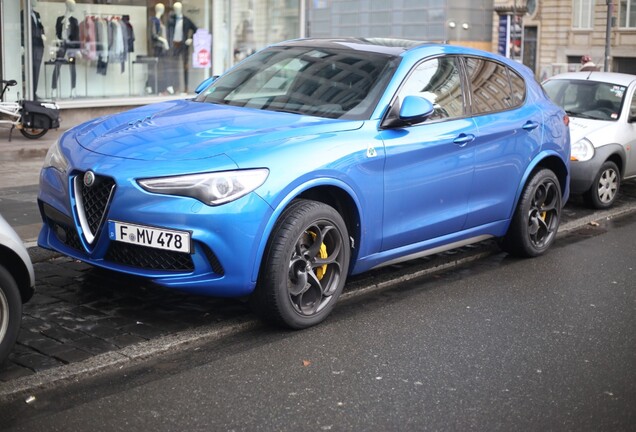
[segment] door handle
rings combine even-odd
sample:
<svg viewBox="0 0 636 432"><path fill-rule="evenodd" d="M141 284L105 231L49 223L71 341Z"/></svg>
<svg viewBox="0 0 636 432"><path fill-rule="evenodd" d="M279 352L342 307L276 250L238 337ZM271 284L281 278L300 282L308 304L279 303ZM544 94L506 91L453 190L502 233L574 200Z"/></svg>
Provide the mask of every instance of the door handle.
<svg viewBox="0 0 636 432"><path fill-rule="evenodd" d="M528 121L521 127L525 130L529 132L529 131L533 130L539 126L539 123L531 121Z"/></svg>
<svg viewBox="0 0 636 432"><path fill-rule="evenodd" d="M471 134L466 134L462 133L457 137L453 140L453 142L461 147L462 147L473 141L475 138L475 136Z"/></svg>

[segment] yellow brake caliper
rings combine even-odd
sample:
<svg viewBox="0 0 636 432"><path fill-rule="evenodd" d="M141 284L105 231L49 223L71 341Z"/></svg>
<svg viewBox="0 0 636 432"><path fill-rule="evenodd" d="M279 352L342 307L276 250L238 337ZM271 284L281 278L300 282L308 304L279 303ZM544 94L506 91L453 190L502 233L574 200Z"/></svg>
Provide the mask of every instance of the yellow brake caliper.
<svg viewBox="0 0 636 432"><path fill-rule="evenodd" d="M327 265L326 264L321 266L316 269L316 275L319 281L323 278L325 274L327 269ZM322 243L319 250L320 258L324 259L328 257L328 254L326 246L324 243ZM314 232L308 231L306 232L311 235L314 240L315 240L317 236Z"/></svg>

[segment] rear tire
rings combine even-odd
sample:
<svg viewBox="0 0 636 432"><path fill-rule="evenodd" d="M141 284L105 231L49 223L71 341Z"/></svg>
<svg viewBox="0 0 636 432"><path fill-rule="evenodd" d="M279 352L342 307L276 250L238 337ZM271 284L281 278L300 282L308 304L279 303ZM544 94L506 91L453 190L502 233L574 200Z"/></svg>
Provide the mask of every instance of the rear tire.
<svg viewBox="0 0 636 432"><path fill-rule="evenodd" d="M507 233L500 243L503 250L515 256L528 257L533 257L543 254L555 240L559 224L562 209L561 202L562 195L559 181L554 173L548 169L541 169L534 174L527 183L519 201Z"/></svg>
<svg viewBox="0 0 636 432"><path fill-rule="evenodd" d="M20 329L22 313L22 303L19 291L16 283L14 279L8 271L4 267L0 266L0 365L5 361L16 341Z"/></svg>
<svg viewBox="0 0 636 432"><path fill-rule="evenodd" d="M350 254L349 239L346 226L340 214L333 208L320 202L305 200L298 200L291 204L280 217L270 236L261 267L257 287L251 298L251 304L259 316L266 321L294 329L302 329L318 324L329 315L341 293L348 273Z"/></svg>
<svg viewBox="0 0 636 432"><path fill-rule="evenodd" d="M37 139L43 136L47 133L49 129L42 129L34 128L22 127L24 128L20 128L20 131L23 136L29 139Z"/></svg>
<svg viewBox="0 0 636 432"><path fill-rule="evenodd" d="M617 197L620 186L620 172L618 167L613 161L606 161L600 169L594 180L592 187L584 194L584 198L587 204L593 208L600 209L606 209L613 205Z"/></svg>

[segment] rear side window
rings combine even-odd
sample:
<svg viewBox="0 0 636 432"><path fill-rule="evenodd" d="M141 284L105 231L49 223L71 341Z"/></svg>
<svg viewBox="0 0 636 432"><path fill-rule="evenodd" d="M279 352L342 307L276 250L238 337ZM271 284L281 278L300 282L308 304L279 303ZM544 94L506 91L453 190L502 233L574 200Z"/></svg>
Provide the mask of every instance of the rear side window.
<svg viewBox="0 0 636 432"><path fill-rule="evenodd" d="M471 87L472 111L473 115L477 115L506 110L519 106L524 102L526 89L525 82L518 74L507 67L491 60L469 57L466 61L467 72Z"/></svg>
<svg viewBox="0 0 636 432"><path fill-rule="evenodd" d="M514 71L512 69L508 69L510 79L512 88L512 106L515 107L522 105L525 99L526 95L526 88L524 79Z"/></svg>

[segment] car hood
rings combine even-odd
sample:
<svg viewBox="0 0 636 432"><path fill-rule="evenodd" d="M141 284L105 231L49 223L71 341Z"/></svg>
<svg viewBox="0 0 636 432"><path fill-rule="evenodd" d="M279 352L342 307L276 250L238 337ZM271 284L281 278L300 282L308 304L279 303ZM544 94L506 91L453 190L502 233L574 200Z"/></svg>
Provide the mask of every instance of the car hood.
<svg viewBox="0 0 636 432"><path fill-rule="evenodd" d="M612 140L615 128L618 127L618 123L614 121L596 120L571 117L569 125L570 129L571 141L573 144L582 139L583 138L587 138L595 146L606 144L613 141Z"/></svg>
<svg viewBox="0 0 636 432"><path fill-rule="evenodd" d="M305 135L312 135L356 129L362 126L363 121L348 121L237 107L182 100L149 105L114 115L97 119L75 128L75 139L83 148L99 154L130 159L154 161L167 160L196 160L246 150Z"/></svg>

